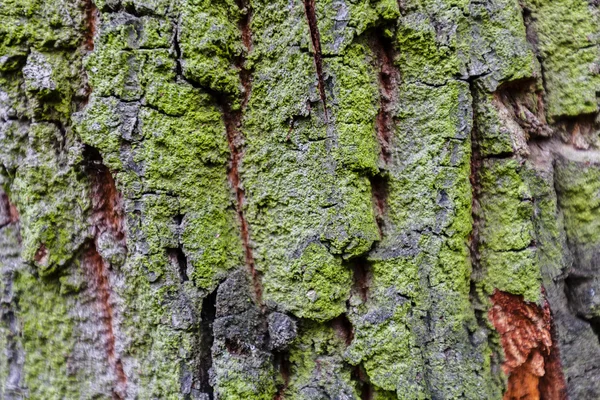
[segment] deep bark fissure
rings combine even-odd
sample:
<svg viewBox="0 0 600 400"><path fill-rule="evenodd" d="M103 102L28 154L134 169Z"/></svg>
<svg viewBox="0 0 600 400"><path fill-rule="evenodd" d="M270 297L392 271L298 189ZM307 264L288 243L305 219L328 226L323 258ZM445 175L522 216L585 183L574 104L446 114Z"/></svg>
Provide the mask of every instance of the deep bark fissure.
<svg viewBox="0 0 600 400"><path fill-rule="evenodd" d="M357 388L360 393L360 400L373 400L375 393L375 387L372 385L363 365L359 364L352 369L351 375L351 379L357 383Z"/></svg>
<svg viewBox="0 0 600 400"><path fill-rule="evenodd" d="M9 399L12 395L15 398L21 398L24 394L21 385L23 381L23 364L22 360L24 359L23 349L20 342L20 326L17 316L17 300L13 291L13 283L15 276L15 271L8 266L9 263L4 253L2 259L4 264L0 271L1 273L0 278L2 281L0 285L3 289L0 293L0 323L5 327L7 334L5 338L6 347L1 350L4 354L7 364L7 373L6 380L0 383L4 388L4 394ZM0 190L0 232L0 236L5 235L7 230L12 226L18 231L19 229L19 215L15 206L10 200L7 194ZM20 246L20 236L17 232L19 244ZM14 256L16 257L17 253L16 250Z"/></svg>
<svg viewBox="0 0 600 400"><path fill-rule="evenodd" d="M328 118L327 105L323 67L322 55L320 37L315 7L315 0L304 0L304 7L310 33L311 40L313 47L313 55L318 81L318 88L321 100L323 104L325 120L327 122Z"/></svg>
<svg viewBox="0 0 600 400"><path fill-rule="evenodd" d="M374 32L371 40L373 49L379 63L379 72L378 76L379 82L380 108L376 118L376 130L377 136L380 146L380 155L385 166L389 163L392 155L391 142L395 132L396 124L394 116L396 105L398 101L398 89L400 82L400 74L398 68L394 65L395 55L395 50L389 38L385 36L381 27Z"/></svg>
<svg viewBox="0 0 600 400"><path fill-rule="evenodd" d="M235 193L235 205L240 227L245 263L251 275L257 304L262 304L262 287L260 274L256 269L253 254L248 223L244 214L245 194L239 171L243 156L244 136L241 130L243 115L251 93L251 72L245 68L245 58L242 54L236 61L239 72L240 83L243 89L240 108L235 110L231 106L231 101L222 95L215 96L222 109L228 143L231 155L228 171L229 182ZM250 28L251 10L246 0L238 0L238 6L242 12L242 17L239 22L243 42L247 52L251 50L252 45Z"/></svg>
<svg viewBox="0 0 600 400"><path fill-rule="evenodd" d="M114 312L111 300L111 292L107 268L105 262L97 250L96 245L93 241L88 244L87 249L84 253L82 265L84 266L89 279L90 287L95 295L100 319L103 325L105 349L108 362L114 373L116 378L115 384L112 390L113 398L118 399L124 399L126 396L127 379L125 374L120 356L116 350L116 339L114 325Z"/></svg>
<svg viewBox="0 0 600 400"><path fill-rule="evenodd" d="M291 367L290 356L289 351L282 350L284 351L273 351L273 360L276 370L279 371L281 377L283 381L281 385L277 387L277 391L272 400L281 400L285 399L285 393L289 385L291 373Z"/></svg>
<svg viewBox="0 0 600 400"><path fill-rule="evenodd" d="M198 386L201 393L208 394L210 400L214 399L214 390L210 381L210 372L213 363L212 356L212 348L214 341L213 325L216 317L216 310L217 288L211 293L203 299L202 304L200 330L200 344L199 348L200 354L200 359L198 369Z"/></svg>
<svg viewBox="0 0 600 400"><path fill-rule="evenodd" d="M173 264L177 266L180 279L182 283L190 280L187 273L187 258L183 250L183 248L180 244L180 246L176 248L168 248L167 253Z"/></svg>
<svg viewBox="0 0 600 400"><path fill-rule="evenodd" d="M352 261L351 267L353 274L353 283L354 291L358 293L364 304L368 299L368 295L370 283L370 266L368 260L364 257L360 257Z"/></svg>
<svg viewBox="0 0 600 400"><path fill-rule="evenodd" d="M110 286L109 275L109 265L98 252L98 239L101 234L108 232L117 243L124 246L125 236L123 226L123 215L120 206L120 196L111 173L103 163L102 158L97 149L86 145L83 154L85 162L85 169L90 178L92 202L92 212L91 219L94 237L87 245L83 255L83 265L90 281L90 287L95 297L100 317L103 324L105 348L108 361L117 379L113 388L113 398L122 399L126 397L127 378L125 374L120 356L116 350L115 320L112 299L113 294Z"/></svg>
<svg viewBox="0 0 600 400"><path fill-rule="evenodd" d="M94 38L97 31L98 13L99 12L93 0L84 0L84 16L86 27L84 37L84 42L83 42L85 50L90 51L94 51Z"/></svg>
<svg viewBox="0 0 600 400"><path fill-rule="evenodd" d="M375 212L375 216L380 236L382 239L385 233L385 218L387 203L387 198L389 191L389 183L388 176L382 172L373 176L369 179L371 186L372 196Z"/></svg>
<svg viewBox="0 0 600 400"><path fill-rule="evenodd" d="M344 313L329 321L329 325L340 339L342 339L346 346L350 345L354 337L354 328L348 317L346 313Z"/></svg>

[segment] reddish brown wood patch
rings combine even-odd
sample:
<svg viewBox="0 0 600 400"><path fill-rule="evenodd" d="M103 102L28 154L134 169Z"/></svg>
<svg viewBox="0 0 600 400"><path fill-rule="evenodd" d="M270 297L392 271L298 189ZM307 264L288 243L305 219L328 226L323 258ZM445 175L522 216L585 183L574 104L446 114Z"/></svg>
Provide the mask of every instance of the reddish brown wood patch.
<svg viewBox="0 0 600 400"><path fill-rule="evenodd" d="M496 291L491 298L493 306L488 313L488 317L500 335L501 343L506 358L502 366L504 372L508 377L508 386L504 396L505 400L519 399L523 400L546 399L566 399L566 389L558 355L558 349L553 339L552 316L548 302L544 300L543 306L524 301L523 297L507 293Z"/></svg>

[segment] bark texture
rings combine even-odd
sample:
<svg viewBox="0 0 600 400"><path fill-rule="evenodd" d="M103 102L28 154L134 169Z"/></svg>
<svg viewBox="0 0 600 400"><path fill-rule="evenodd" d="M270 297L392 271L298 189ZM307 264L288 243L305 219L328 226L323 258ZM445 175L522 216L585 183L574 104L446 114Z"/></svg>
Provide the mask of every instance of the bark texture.
<svg viewBox="0 0 600 400"><path fill-rule="evenodd" d="M600 126L597 95L600 91L600 9L594 0L0 0L0 399L370 399L599 399L600 395Z"/></svg>

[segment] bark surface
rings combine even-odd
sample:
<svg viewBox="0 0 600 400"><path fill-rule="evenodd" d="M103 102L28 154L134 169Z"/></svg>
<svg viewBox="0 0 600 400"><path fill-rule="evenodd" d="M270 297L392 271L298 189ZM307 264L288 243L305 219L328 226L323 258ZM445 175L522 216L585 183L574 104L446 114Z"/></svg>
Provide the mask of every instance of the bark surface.
<svg viewBox="0 0 600 400"><path fill-rule="evenodd" d="M600 116L600 9L594 0L0 0L0 398L9 399L416 399L600 399Z"/></svg>

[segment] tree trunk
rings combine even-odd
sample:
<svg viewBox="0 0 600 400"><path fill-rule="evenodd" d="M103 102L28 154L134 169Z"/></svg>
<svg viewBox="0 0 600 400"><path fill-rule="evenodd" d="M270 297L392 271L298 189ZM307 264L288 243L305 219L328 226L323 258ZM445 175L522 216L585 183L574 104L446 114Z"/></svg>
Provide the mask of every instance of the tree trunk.
<svg viewBox="0 0 600 400"><path fill-rule="evenodd" d="M600 399L600 266L600 123L597 96L600 91L600 11L595 0L0 0L0 349L0 399L64 399Z"/></svg>

